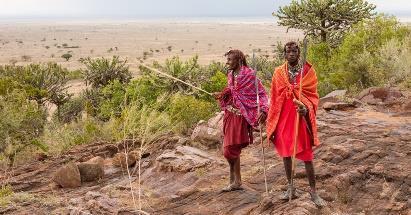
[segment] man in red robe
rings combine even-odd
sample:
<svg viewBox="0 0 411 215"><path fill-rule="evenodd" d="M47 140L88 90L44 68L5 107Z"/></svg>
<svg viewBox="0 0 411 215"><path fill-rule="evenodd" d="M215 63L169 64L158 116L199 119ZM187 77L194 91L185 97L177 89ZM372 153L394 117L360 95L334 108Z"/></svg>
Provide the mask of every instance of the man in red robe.
<svg viewBox="0 0 411 215"><path fill-rule="evenodd" d="M311 64L307 63L301 66L299 62L300 54L300 50L296 42L289 42L284 46L284 51L286 62L275 69L272 80L270 106L267 119L267 135L274 144L278 153L283 159L285 170L289 185L288 189L280 198L286 200L291 196L296 199L296 194L295 189L291 187L292 161L294 136L295 134L295 123L297 119L297 111L298 113L299 121L296 152L296 158L300 160L304 161L307 175L310 187L311 198L316 205L321 207L325 205L325 201L316 193L314 168L312 163L313 157L313 153L312 146L316 146L320 144L317 135L316 114L319 98L317 91L317 85L318 83L315 71ZM301 71L303 71L301 98L299 98Z"/></svg>
<svg viewBox="0 0 411 215"><path fill-rule="evenodd" d="M268 98L263 86L256 76L256 72L248 67L244 54L239 50L231 50L224 55L227 57L227 65L229 70L228 77L228 86L221 92L214 95L219 100L221 108L224 110L223 129L224 138L223 145L224 156L228 161L230 168L230 183L223 191L231 191L241 189L240 156L242 148L246 147L253 142L253 127L257 127L259 123L265 121L267 110L268 112ZM259 104L257 104L257 92L259 97ZM260 108L260 113L258 113L258 105Z"/></svg>

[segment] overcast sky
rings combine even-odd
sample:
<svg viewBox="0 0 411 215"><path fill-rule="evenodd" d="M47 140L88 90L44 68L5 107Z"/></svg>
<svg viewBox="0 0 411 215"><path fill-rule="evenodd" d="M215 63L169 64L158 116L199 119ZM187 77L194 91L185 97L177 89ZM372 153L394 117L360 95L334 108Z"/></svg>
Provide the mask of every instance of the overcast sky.
<svg viewBox="0 0 411 215"><path fill-rule="evenodd" d="M213 17L230 17L234 16L243 17L249 16L262 17L270 17L272 12L277 10L280 5L284 5L292 1L290 0L0 0L0 17L98 17L106 18L115 17ZM369 2L376 4L378 11L401 16L411 17L411 5L410 0L369 0Z"/></svg>

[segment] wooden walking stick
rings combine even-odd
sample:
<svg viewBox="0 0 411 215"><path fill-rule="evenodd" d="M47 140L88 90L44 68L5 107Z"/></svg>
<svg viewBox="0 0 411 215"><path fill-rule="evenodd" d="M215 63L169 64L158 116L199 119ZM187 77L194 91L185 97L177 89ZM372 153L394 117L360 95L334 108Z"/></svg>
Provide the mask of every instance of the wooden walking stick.
<svg viewBox="0 0 411 215"><path fill-rule="evenodd" d="M297 148L298 131L300 120L300 116L297 110L296 116L296 120L294 128L293 148L292 158L291 177L290 191L289 196L289 202L291 202L293 194L294 182L295 164L295 160ZM302 104L301 100L302 92L302 81L303 77L304 67L306 61L307 49L307 45L308 41L305 37L303 43L303 50L302 63L300 75L300 79L299 94L298 98L297 103Z"/></svg>
<svg viewBox="0 0 411 215"><path fill-rule="evenodd" d="M265 185L265 189L267 196L268 194L268 189L266 172L265 155L265 150L263 144L262 127L260 123L258 122L259 127L259 131L261 146L262 153L263 159L263 169ZM255 83L257 99L257 116L259 117L261 113L260 105L260 101L258 85L257 73L257 69L255 65L255 55L253 50L253 65L255 72Z"/></svg>
<svg viewBox="0 0 411 215"><path fill-rule="evenodd" d="M161 75L177 81L182 83L193 88L205 93L211 96L213 95L213 94L202 89L189 83L172 76L166 73L160 71L160 70L153 68L141 63L140 65L150 70L151 71L155 72Z"/></svg>

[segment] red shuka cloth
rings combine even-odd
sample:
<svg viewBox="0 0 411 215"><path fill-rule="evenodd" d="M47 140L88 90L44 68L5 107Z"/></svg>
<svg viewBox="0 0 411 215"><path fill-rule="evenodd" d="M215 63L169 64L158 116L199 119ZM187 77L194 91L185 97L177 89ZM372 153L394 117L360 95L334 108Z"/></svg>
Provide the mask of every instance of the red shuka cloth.
<svg viewBox="0 0 411 215"><path fill-rule="evenodd" d="M316 123L316 113L318 105L317 80L314 68L307 62L304 66L304 75L302 81L302 94L301 98L298 98L299 93L300 76L297 76L297 80L293 85L288 78L288 73L287 62L276 69L273 76L271 91L271 102L267 119L267 134L269 137L274 133L274 143L278 152L281 157L290 157L293 151L294 125L295 127L296 113L295 106L292 101L295 98L300 100L307 107L308 112L306 117L300 117L300 123L298 131L299 134L297 140L297 153L296 157L301 160L308 161L313 159L312 145L319 145ZM311 133L307 132L310 127Z"/></svg>
<svg viewBox="0 0 411 215"><path fill-rule="evenodd" d="M293 150L294 127L295 127L296 116L297 110L296 112L295 106L291 98L286 98L283 105L277 127L274 133L274 144L277 150L278 154L282 157L291 157ZM304 118L300 116L299 130L298 134L297 145L296 158L305 161L311 161L313 158L313 154L311 144L311 138L309 133L307 129L307 124Z"/></svg>
<svg viewBox="0 0 411 215"><path fill-rule="evenodd" d="M237 115L226 110L224 116L223 126L224 138L224 144L223 142L224 150L224 157L228 159L235 159L239 157L241 153L241 149L249 145L252 141L252 132L251 127L248 123L243 116Z"/></svg>
<svg viewBox="0 0 411 215"><path fill-rule="evenodd" d="M241 153L241 149L247 146L253 142L252 127L242 115L238 115L229 111L230 110L225 110L223 122L223 130L224 138L223 142L224 152L224 157L227 159L235 159L239 157ZM230 105L236 108L234 105L232 97L230 93L226 91L227 93L224 99Z"/></svg>

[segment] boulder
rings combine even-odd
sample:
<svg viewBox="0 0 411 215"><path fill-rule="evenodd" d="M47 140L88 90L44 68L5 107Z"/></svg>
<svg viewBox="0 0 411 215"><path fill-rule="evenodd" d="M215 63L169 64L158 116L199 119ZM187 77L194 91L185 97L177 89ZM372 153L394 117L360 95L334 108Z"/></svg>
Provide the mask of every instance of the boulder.
<svg viewBox="0 0 411 215"><path fill-rule="evenodd" d="M199 123L193 131L192 136L191 134L191 139L194 141L202 143L207 146L214 146L221 142L222 135L222 131L221 131L218 129L208 127L207 124L203 123Z"/></svg>
<svg viewBox="0 0 411 215"><path fill-rule="evenodd" d="M209 127L219 129L217 128L222 128L223 124L223 122L224 112L222 111L223 112L218 112L215 116L209 119L207 123Z"/></svg>
<svg viewBox="0 0 411 215"><path fill-rule="evenodd" d="M322 107L325 102L340 102L342 99L346 94L347 90L336 90L331 92L325 96L321 98L320 97L319 106Z"/></svg>
<svg viewBox="0 0 411 215"><path fill-rule="evenodd" d="M220 143L222 139L222 135L223 117L224 113L220 111L215 117L211 118L208 122L202 121L199 122L193 131L191 138L192 141L199 142L206 146L210 148L216 148L216 146Z"/></svg>
<svg viewBox="0 0 411 215"><path fill-rule="evenodd" d="M188 172L200 167L203 167L216 161L209 153L193 147L187 146L178 146L173 150L165 150L156 160L156 169L158 170L169 171Z"/></svg>
<svg viewBox="0 0 411 215"><path fill-rule="evenodd" d="M79 163L77 165L80 173L81 181L83 182L87 182L96 181L104 177L104 160L101 156L97 156L92 158L85 162Z"/></svg>
<svg viewBox="0 0 411 215"><path fill-rule="evenodd" d="M59 168L55 173L52 180L62 187L65 188L73 188L80 187L81 185L81 181L80 172L76 164L72 162L70 162L64 166Z"/></svg>
<svg viewBox="0 0 411 215"><path fill-rule="evenodd" d="M80 173L81 181L82 182L87 182L96 181L104 177L104 166L99 163L93 163L83 162L85 163L81 163L77 164Z"/></svg>
<svg viewBox="0 0 411 215"><path fill-rule="evenodd" d="M138 152L136 151L132 151L127 154L127 161L126 158L126 154L123 152L115 154L112 160L113 165L119 167L126 168L127 166L129 167L135 164L138 159Z"/></svg>
<svg viewBox="0 0 411 215"><path fill-rule="evenodd" d="M95 157L94 157L87 161L87 163L93 163L101 165L103 168L104 166L104 158L100 157L101 156L97 156Z"/></svg>
<svg viewBox="0 0 411 215"><path fill-rule="evenodd" d="M48 157L48 155L43 152L38 152L40 153L37 153L35 157L36 157L36 160L41 161L43 161L47 159Z"/></svg>

